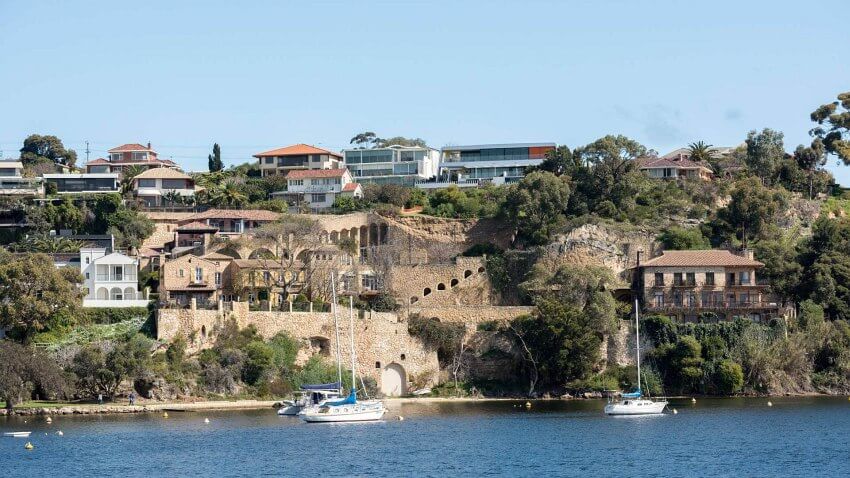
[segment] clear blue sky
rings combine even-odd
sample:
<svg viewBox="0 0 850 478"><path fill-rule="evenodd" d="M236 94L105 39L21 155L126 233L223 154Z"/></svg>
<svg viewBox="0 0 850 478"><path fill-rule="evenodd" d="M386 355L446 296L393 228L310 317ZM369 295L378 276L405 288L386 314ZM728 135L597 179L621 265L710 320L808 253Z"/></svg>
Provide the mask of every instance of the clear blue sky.
<svg viewBox="0 0 850 478"><path fill-rule="evenodd" d="M716 145L740 144L749 129L769 127L785 132L788 151L808 140L809 112L850 88L848 5L846 1L578 2L336 2L36 2L1 0L0 9L0 144L5 156L14 156L29 133L56 134L84 158L85 140L90 141L93 158L122 143L151 141L156 150L191 170L206 169L206 157L213 142L220 142L226 164L249 161L251 153L299 142L340 150L357 133L369 129L381 136L419 136L435 146L500 142L553 141L575 147L609 133L625 134L662 153L698 139ZM830 166L844 184L850 184L850 168Z"/></svg>

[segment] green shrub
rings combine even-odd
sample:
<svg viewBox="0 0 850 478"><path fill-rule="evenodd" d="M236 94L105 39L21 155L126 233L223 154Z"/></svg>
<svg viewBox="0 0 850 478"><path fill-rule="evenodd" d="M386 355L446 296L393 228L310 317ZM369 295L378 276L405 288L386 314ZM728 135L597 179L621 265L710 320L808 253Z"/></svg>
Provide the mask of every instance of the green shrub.
<svg viewBox="0 0 850 478"><path fill-rule="evenodd" d="M742 389L744 381L743 371L741 365L729 359L719 362L713 375L712 380L719 393L728 395L738 392Z"/></svg>

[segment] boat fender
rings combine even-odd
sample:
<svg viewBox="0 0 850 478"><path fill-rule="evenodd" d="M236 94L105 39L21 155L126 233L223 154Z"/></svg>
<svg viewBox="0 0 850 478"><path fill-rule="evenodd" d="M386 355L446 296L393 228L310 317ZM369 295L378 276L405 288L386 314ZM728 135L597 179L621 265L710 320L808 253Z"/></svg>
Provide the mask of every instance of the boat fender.
<svg viewBox="0 0 850 478"><path fill-rule="evenodd" d="M771 401L768 401L767 404L768 407L772 407L773 405Z"/></svg>
<svg viewBox="0 0 850 478"><path fill-rule="evenodd" d="M210 422L209 418L205 418L204 421L204 423L209 424Z"/></svg>
<svg viewBox="0 0 850 478"><path fill-rule="evenodd" d="M46 419L46 423L52 423L52 418L48 416Z"/></svg>
<svg viewBox="0 0 850 478"><path fill-rule="evenodd" d="M696 399L694 398L692 398L691 401L692 403L696 403Z"/></svg>
<svg viewBox="0 0 850 478"><path fill-rule="evenodd" d="M24 447L26 450L30 450L34 449L34 447L31 442L27 442Z"/></svg>
<svg viewBox="0 0 850 478"><path fill-rule="evenodd" d="M167 412L164 412L162 416L164 418L168 418L169 416Z"/></svg>
<svg viewBox="0 0 850 478"><path fill-rule="evenodd" d="M399 416L398 419L398 421L403 421L404 419L404 417L403 416Z"/></svg>
<svg viewBox="0 0 850 478"><path fill-rule="evenodd" d="M532 406L531 402L529 401L528 400L525 404L526 409L527 408L531 408Z"/></svg>
<svg viewBox="0 0 850 478"><path fill-rule="evenodd" d="M677 408L676 410L675 407L672 411L674 415L678 414Z"/></svg>
<svg viewBox="0 0 850 478"><path fill-rule="evenodd" d="M59 432L58 430L56 434L59 436L63 436L64 434L61 430Z"/></svg>

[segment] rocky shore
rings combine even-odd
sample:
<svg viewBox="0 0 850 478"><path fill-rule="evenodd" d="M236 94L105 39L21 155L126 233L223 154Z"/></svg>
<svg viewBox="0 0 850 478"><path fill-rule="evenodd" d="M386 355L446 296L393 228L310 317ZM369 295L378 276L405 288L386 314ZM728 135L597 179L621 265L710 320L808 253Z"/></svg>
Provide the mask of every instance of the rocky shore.
<svg viewBox="0 0 850 478"><path fill-rule="evenodd" d="M12 410L11 415L27 416L38 415L83 415L106 414L141 413L166 412L170 411L183 412L207 410L246 409L258 409L273 408L278 401L244 400L237 401L217 401L182 403L150 403L132 406L128 405L109 404L99 405L95 404L71 405L56 407L37 407L17 408ZM0 409L0 416L5 416L10 414L7 409Z"/></svg>

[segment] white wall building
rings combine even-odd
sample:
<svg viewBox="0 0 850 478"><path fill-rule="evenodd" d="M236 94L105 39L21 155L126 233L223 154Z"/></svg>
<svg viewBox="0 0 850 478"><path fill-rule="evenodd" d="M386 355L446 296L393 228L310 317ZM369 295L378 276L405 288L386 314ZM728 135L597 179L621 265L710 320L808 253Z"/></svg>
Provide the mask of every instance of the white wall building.
<svg viewBox="0 0 850 478"><path fill-rule="evenodd" d="M332 206L337 196L362 197L363 193L360 184L353 182L352 176L348 169L322 169L320 170L292 170L287 175L287 191L276 192L271 196L282 197L291 206L305 205L314 209L325 209Z"/></svg>
<svg viewBox="0 0 850 478"><path fill-rule="evenodd" d="M343 151L344 160L354 179L363 184L396 184L412 186L419 181L431 179L437 175L439 166L440 154L438 150L428 147L392 145L387 147L368 149L348 149Z"/></svg>
<svg viewBox="0 0 850 478"><path fill-rule="evenodd" d="M10 195L39 196L43 193L42 182L41 178L27 178L23 177L23 164L19 161L10 161L4 160L0 162L0 195Z"/></svg>
<svg viewBox="0 0 850 478"><path fill-rule="evenodd" d="M138 260L120 253L107 254L107 248L81 248L80 253L80 263L81 273L84 279L83 283L87 292L83 300L83 307L144 307L148 306L148 301L138 289Z"/></svg>

